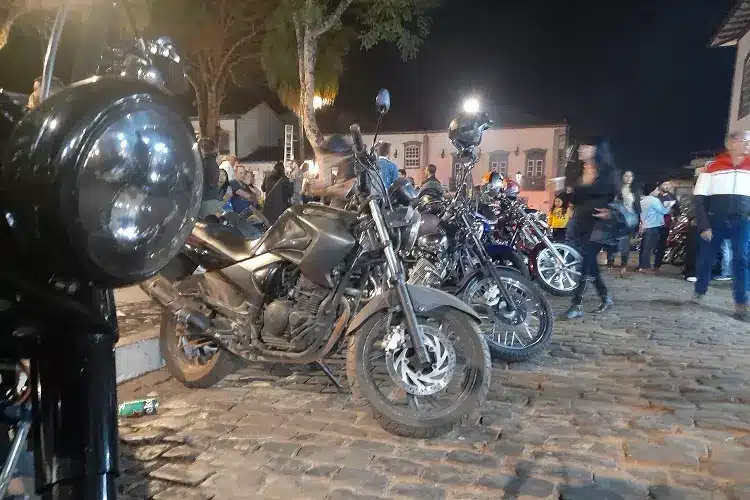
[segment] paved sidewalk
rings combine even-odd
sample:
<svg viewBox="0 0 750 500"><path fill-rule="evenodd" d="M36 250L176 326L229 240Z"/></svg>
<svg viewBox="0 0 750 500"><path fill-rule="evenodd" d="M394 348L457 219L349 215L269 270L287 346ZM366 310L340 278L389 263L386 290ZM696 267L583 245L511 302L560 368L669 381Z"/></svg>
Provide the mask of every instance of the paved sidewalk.
<svg viewBox="0 0 750 500"><path fill-rule="evenodd" d="M705 307L686 304L691 286L671 276L635 276L628 280L610 278L617 308L602 317L588 316L575 322L558 322L550 352L536 360L514 365L495 365L489 399L456 433L434 441L398 439L377 427L369 416L351 407L347 395L337 393L318 370L304 368L294 375L287 367L248 367L211 390L189 391L161 371L120 386L120 400L156 392L163 402L158 417L121 420L123 489L128 498L183 499L355 499L380 498L461 499L561 499L750 500L750 326L731 320L728 285L713 291ZM555 310L565 310L566 300L553 299ZM597 305L592 297L585 307L592 309ZM340 374L342 361L333 361Z"/></svg>

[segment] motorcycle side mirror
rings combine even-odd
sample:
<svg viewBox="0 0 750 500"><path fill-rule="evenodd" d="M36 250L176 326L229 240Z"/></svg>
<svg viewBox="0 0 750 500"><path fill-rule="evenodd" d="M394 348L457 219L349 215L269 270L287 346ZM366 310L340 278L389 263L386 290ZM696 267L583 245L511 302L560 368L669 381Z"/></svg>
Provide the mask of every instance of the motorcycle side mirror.
<svg viewBox="0 0 750 500"><path fill-rule="evenodd" d="M381 89L378 93L375 99L376 108L379 114L382 115L386 114L390 109L391 103L389 90L385 89Z"/></svg>

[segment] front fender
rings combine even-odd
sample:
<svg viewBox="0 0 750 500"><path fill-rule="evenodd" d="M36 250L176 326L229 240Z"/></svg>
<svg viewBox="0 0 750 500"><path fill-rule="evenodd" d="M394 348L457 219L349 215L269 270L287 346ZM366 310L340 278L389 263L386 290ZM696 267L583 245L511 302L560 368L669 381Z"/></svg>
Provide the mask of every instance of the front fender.
<svg viewBox="0 0 750 500"><path fill-rule="evenodd" d="M468 315L477 323L481 322L481 318L472 308L454 296L438 289L408 284L406 286L416 313L421 316L429 316L438 315L446 309L455 309ZM393 288L372 298L356 315L349 324L347 334L353 333L357 330L372 316L380 311L400 304L397 293Z"/></svg>

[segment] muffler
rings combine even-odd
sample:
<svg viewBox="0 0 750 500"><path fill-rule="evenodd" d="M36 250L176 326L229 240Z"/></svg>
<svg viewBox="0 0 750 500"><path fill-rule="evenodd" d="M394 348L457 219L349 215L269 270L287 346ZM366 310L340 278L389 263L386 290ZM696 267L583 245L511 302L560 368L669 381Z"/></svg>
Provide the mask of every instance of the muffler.
<svg viewBox="0 0 750 500"><path fill-rule="evenodd" d="M141 283L140 287L147 295L164 308L176 316L179 321L191 327L191 331L197 334L214 336L213 329L209 318L202 314L194 310L194 303L188 298L181 296L177 288L167 279L160 275L157 275Z"/></svg>

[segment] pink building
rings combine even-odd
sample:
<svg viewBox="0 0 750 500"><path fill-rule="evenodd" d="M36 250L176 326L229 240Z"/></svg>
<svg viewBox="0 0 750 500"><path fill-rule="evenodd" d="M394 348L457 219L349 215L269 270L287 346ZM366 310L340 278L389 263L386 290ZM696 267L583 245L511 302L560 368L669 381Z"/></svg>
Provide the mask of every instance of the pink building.
<svg viewBox="0 0 750 500"><path fill-rule="evenodd" d="M485 132L479 151L479 161L472 173L472 182L476 185L491 167L515 180L517 173L521 173L521 195L531 207L547 211L551 205L557 185L551 180L564 174L563 153L567 143L567 125L563 123L543 126L501 127L494 126ZM399 167L407 170L407 175L413 177L419 185L424 178L424 169L429 163L438 166L437 178L452 190L457 164L454 157L455 150L448 139L447 131L417 131L412 132L382 133L378 139L390 143L393 160ZM364 134L365 142L371 143L373 134Z"/></svg>

